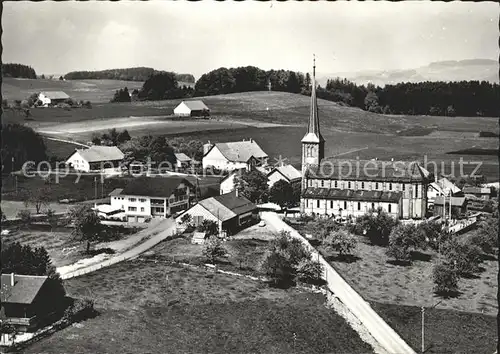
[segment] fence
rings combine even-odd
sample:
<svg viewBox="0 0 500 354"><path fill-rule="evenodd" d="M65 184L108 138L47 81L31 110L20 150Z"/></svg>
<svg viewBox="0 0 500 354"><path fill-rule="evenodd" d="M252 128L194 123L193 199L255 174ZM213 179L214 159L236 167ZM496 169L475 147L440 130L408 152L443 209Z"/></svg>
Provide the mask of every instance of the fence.
<svg viewBox="0 0 500 354"><path fill-rule="evenodd" d="M290 232L291 236L300 240L309 251L313 254L313 258L318 260L324 266L324 274L328 289L334 296L340 300L363 325L377 342L385 348L388 352L398 354L410 353L414 354L415 352L371 307L345 280L319 253L311 244L294 229L285 223L278 217L276 213L262 213L262 218L269 224L273 225L278 229Z"/></svg>

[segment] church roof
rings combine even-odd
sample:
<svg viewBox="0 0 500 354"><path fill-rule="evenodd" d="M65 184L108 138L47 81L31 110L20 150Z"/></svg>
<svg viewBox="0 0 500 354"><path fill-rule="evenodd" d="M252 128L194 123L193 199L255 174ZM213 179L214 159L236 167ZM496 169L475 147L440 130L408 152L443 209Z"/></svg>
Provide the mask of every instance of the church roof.
<svg viewBox="0 0 500 354"><path fill-rule="evenodd" d="M365 160L351 160L329 159L323 159L319 165L313 165L309 166L305 173L306 178L341 180L375 181L388 182L422 182L427 180L420 166L415 162L393 161Z"/></svg>
<svg viewBox="0 0 500 354"><path fill-rule="evenodd" d="M320 132L320 128L319 121L317 101L316 93L315 70L315 65L314 63L312 79L311 96L311 101L309 122L308 129L306 134L302 140L302 142L308 143L317 143L325 141Z"/></svg>
<svg viewBox="0 0 500 354"><path fill-rule="evenodd" d="M357 190L337 189L325 188L309 187L303 192L302 197L305 198L318 199L341 200L361 201L376 202L399 202L402 196L402 192L388 191L377 191Z"/></svg>

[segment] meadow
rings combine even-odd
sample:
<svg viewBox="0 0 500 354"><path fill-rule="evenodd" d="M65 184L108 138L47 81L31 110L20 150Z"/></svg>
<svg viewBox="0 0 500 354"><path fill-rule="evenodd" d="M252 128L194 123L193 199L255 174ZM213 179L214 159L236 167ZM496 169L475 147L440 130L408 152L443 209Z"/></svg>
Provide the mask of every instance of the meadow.
<svg viewBox="0 0 500 354"><path fill-rule="evenodd" d="M88 275L65 281L67 292L72 296L91 296L95 301L100 314L96 317L57 332L26 349L26 353L58 352L99 353L121 352L126 353L254 353L321 353L332 352L369 353L373 351L344 320L332 310L325 308L325 296L294 289L287 290L270 288L267 284L239 277L165 264L136 260L119 264Z"/></svg>

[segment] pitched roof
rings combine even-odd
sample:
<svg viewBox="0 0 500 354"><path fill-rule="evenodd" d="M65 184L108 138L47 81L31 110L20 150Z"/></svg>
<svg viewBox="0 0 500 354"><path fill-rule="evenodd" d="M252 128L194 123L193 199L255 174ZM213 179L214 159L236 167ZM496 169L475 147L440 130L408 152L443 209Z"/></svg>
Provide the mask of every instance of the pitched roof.
<svg viewBox="0 0 500 354"><path fill-rule="evenodd" d="M64 92L60 91L45 91L40 93L50 99L68 99L71 97Z"/></svg>
<svg viewBox="0 0 500 354"><path fill-rule="evenodd" d="M177 160L182 161L191 161L191 157L190 159L186 154L182 153L175 153L175 156Z"/></svg>
<svg viewBox="0 0 500 354"><path fill-rule="evenodd" d="M488 196L491 192L491 189L489 188L474 187L470 186L467 186L463 188L463 192L465 193L472 194L488 194Z"/></svg>
<svg viewBox="0 0 500 354"><path fill-rule="evenodd" d="M243 196L236 196L236 193L232 192L227 194L222 195L205 199L199 202L203 207L213 215L218 218L222 221L226 221L231 219L237 216L254 210L257 208L256 205L251 202Z"/></svg>
<svg viewBox="0 0 500 354"><path fill-rule="evenodd" d="M170 197L176 188L182 183L184 183L192 187L192 185L186 178L177 176L169 176L167 177L138 177L130 180L119 194L117 188L109 195L118 195L141 196L165 198Z"/></svg>
<svg viewBox="0 0 500 354"><path fill-rule="evenodd" d="M268 176L275 172L278 172L288 179L290 182L296 180L303 178L301 172L291 165L285 165L283 166L277 167L272 170L272 171L268 173Z"/></svg>
<svg viewBox="0 0 500 354"><path fill-rule="evenodd" d="M417 162L391 161L367 160L359 160L323 159L319 165L310 165L305 174L308 178L347 180L398 182L418 182L427 180Z"/></svg>
<svg viewBox="0 0 500 354"><path fill-rule="evenodd" d="M459 193L461 192L461 189L454 184L454 183L447 179L448 178L443 177L438 180L437 183L442 189L445 193L445 194L449 194L450 189L452 194Z"/></svg>
<svg viewBox="0 0 500 354"><path fill-rule="evenodd" d="M230 161L242 162L246 162L252 157L259 159L260 158L264 158L268 156L260 147L254 140L250 139L251 140L234 142L220 143L214 144L210 150L205 154L205 156L216 146L222 154Z"/></svg>
<svg viewBox="0 0 500 354"><path fill-rule="evenodd" d="M121 160L125 157L123 153L117 146L102 146L94 145L87 149L78 149L76 150L85 161L89 162L97 162L112 161Z"/></svg>
<svg viewBox="0 0 500 354"><path fill-rule="evenodd" d="M2 303L31 304L48 278L47 276L20 275L16 274L14 276L14 286L11 286L11 274L1 274L1 281L0 298Z"/></svg>
<svg viewBox="0 0 500 354"><path fill-rule="evenodd" d="M355 190L337 189L323 188L309 187L303 192L302 196L305 198L319 199L342 200L367 201L390 202L399 202L403 193L400 192L388 191L377 191Z"/></svg>
<svg viewBox="0 0 500 354"><path fill-rule="evenodd" d="M209 110L209 108L205 105L203 101L199 100L191 100L187 101L182 101L181 104L184 103L189 109L193 111L204 110Z"/></svg>
<svg viewBox="0 0 500 354"><path fill-rule="evenodd" d="M117 188L115 189L111 192L109 194L110 198L112 196L117 196L121 194L123 190L122 188Z"/></svg>
<svg viewBox="0 0 500 354"><path fill-rule="evenodd" d="M312 81L311 94L310 115L309 120L308 129L306 134L302 140L302 142L310 142L314 143L325 142L320 132L320 130L317 101L316 94L315 68L315 65L313 69Z"/></svg>
<svg viewBox="0 0 500 354"><path fill-rule="evenodd" d="M435 198L434 205L443 205L443 200L446 199L446 204L450 205L449 204L451 198L451 205L454 206L463 206L466 202L466 198L464 197L448 197L438 196Z"/></svg>

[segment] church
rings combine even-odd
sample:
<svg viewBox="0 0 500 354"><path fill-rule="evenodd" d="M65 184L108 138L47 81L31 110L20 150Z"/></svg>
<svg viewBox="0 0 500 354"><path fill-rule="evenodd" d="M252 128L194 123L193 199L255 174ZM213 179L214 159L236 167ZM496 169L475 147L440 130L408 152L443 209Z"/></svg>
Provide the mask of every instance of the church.
<svg viewBox="0 0 500 354"><path fill-rule="evenodd" d="M325 139L321 136L316 95L315 68L315 63L313 67L310 114L307 132L302 140L302 179L300 208L301 213L346 218L360 216L372 210L382 209L394 218L403 219L421 219L426 217L427 209L427 189L432 180L430 173L416 162L367 160L351 159L352 160L324 158Z"/></svg>

